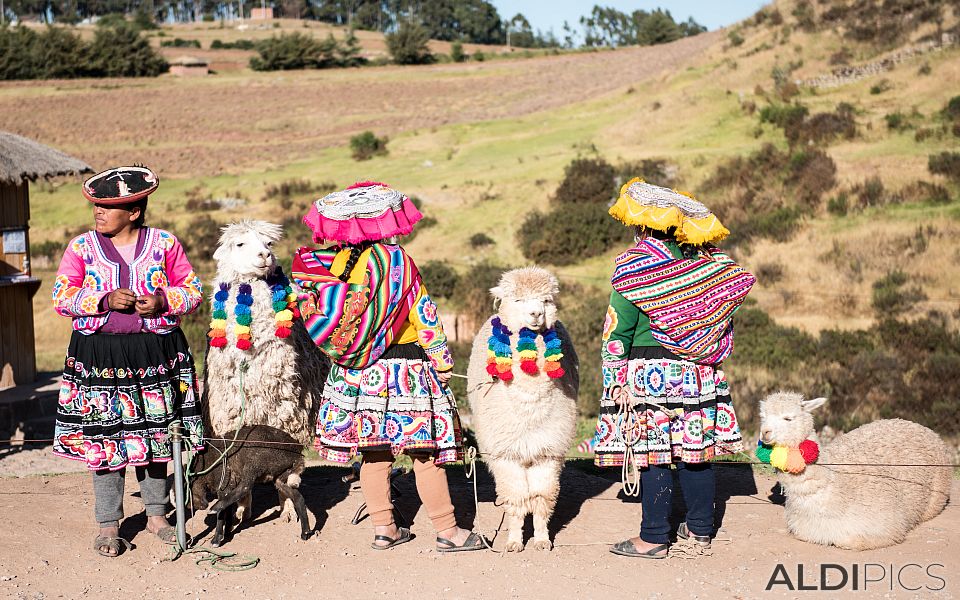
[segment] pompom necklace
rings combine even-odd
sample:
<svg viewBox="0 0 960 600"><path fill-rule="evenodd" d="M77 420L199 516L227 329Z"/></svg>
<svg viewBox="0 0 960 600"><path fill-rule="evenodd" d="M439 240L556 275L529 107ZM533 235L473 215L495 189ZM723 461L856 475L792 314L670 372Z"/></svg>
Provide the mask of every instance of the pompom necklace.
<svg viewBox="0 0 960 600"><path fill-rule="evenodd" d="M765 444L759 439L755 455L761 463L770 464L781 471L799 474L805 470L806 465L815 463L819 456L819 445L814 440L805 440L796 448L789 448L786 446Z"/></svg>
<svg viewBox="0 0 960 600"><path fill-rule="evenodd" d="M276 329L274 334L279 338L287 338L291 333L294 318L299 316L295 295L289 281L279 268L266 282L270 288ZM252 346L250 331L252 320L251 308L253 304L252 287L248 282L239 285L234 312L235 323L233 329L236 339L236 347L242 350L249 350ZM229 296L230 284L220 282L219 289L213 296L210 329L208 336L212 347L223 348L227 346L226 329L226 302Z"/></svg>
<svg viewBox="0 0 960 600"><path fill-rule="evenodd" d="M512 380L513 351L510 338L512 333L501 321L499 317L494 317L491 322L492 331L488 341L488 356L486 369L489 375L504 381ZM523 372L532 375L538 374L537 362L538 354L536 339L539 333L525 327L519 331L516 349L520 357L520 367ZM542 334L545 345L544 360L544 369L550 378L561 378L565 372L559 363L563 355L561 351L561 341L554 328L550 328Z"/></svg>

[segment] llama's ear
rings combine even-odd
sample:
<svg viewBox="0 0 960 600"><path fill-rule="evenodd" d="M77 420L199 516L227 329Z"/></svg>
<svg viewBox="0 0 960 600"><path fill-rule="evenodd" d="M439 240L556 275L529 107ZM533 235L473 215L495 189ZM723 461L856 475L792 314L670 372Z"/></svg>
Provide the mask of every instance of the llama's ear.
<svg viewBox="0 0 960 600"><path fill-rule="evenodd" d="M811 412L822 406L827 402L827 398L821 397L806 401L801 401L801 405L804 411Z"/></svg>
<svg viewBox="0 0 960 600"><path fill-rule="evenodd" d="M498 300L502 300L504 293L503 287L497 286L489 290L493 297Z"/></svg>
<svg viewBox="0 0 960 600"><path fill-rule="evenodd" d="M216 261L220 261L226 258L227 250L227 244L222 244L218 246L213 255L213 259Z"/></svg>

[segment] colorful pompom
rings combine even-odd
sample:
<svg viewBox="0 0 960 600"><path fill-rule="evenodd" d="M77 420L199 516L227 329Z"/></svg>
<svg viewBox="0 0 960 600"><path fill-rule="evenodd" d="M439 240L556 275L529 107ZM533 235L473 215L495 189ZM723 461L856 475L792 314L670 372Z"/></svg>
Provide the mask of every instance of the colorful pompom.
<svg viewBox="0 0 960 600"><path fill-rule="evenodd" d="M788 451L787 457L784 468L785 471L795 474L799 474L805 470L806 464L800 450L791 447Z"/></svg>
<svg viewBox="0 0 960 600"><path fill-rule="evenodd" d="M801 453L806 464L813 464L819 457L819 446L814 440L804 440L799 446L799 450Z"/></svg>
<svg viewBox="0 0 960 600"><path fill-rule="evenodd" d="M275 336L282 339L291 336L294 319L300 318L300 312L296 305L297 297L284 273L278 269L268 278L267 283L270 287L272 307L274 312L275 328ZM252 347L250 328L252 324L252 306L254 302L252 294L252 286L248 283L239 285L234 310L234 332L237 338L236 347L245 351ZM226 333L226 322L227 318L226 303L229 298L229 283L219 283L219 289L214 295L212 303L212 316L209 334L211 347L223 348L227 346Z"/></svg>

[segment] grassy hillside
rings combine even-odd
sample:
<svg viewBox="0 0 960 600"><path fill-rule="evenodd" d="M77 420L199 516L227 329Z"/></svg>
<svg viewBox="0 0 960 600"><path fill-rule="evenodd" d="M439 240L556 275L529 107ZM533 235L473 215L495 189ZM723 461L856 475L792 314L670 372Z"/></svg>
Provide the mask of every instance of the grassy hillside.
<svg viewBox="0 0 960 600"><path fill-rule="evenodd" d="M834 330L865 331L877 322L875 284L894 271L903 271L923 296L905 315L914 319L934 311L945 330L956 334L960 294L960 204L957 182L928 172L928 156L955 149L958 141L939 114L960 88L960 49L954 44L901 61L891 70L828 89L794 84L832 72L840 54L853 66L872 63L917 45L934 32L932 25L911 29L893 44L851 40L843 23L804 27L805 6L821 18L831 5L783 1L765 8L765 15L727 30L661 47L587 53L496 63L279 74L239 72L194 83L171 80L0 85L0 105L21 107L0 117L0 127L30 134L102 164L139 159L138 150L172 166L149 210L185 238L200 236L205 224L188 199L241 198L243 206L203 211L217 223L250 216L288 223L293 245L307 240L296 222L314 196L306 193L285 200L265 195L269 186L300 179L343 186L360 179L381 179L419 198L435 225L422 229L407 246L418 261L445 260L462 274L481 261L515 266L526 262L515 235L528 212L546 209L568 163L577 156L601 156L613 164L662 158L676 178L675 187L694 191L726 221L760 232L731 246L740 261L760 276L754 308L806 336ZM74 183L59 183L33 192L32 240L58 242L90 219ZM800 105L810 114L852 114L854 134L792 145L782 127L760 121L765 108ZM757 393L779 385L824 386L803 362L736 365L730 369L751 405ZM63 104L69 99L94 99L105 115L120 107L133 116L147 114L148 139L137 138L134 125L104 132L109 144L93 136L79 137L93 118L89 106ZM615 248L603 254L556 270L566 283L578 285L582 294L602 295ZM36 310L41 366L55 369L65 346L67 325L38 300ZM831 182L815 201L801 203L793 175L817 181L816 173L795 171L798 162L820 150L836 165ZM369 128L390 135L389 156L354 162L346 143L349 135ZM743 158L736 184L718 184L718 168ZM765 144L779 157L780 180L756 158ZM240 103L255 113L258 101L269 109L239 126L232 104ZM792 210L788 227L774 227L762 219L779 210ZM482 231L496 243L474 249L469 237ZM945 191L946 197L930 201L919 181ZM177 112L204 115L193 129ZM890 129L887 115L901 113L901 129ZM566 316L595 321L598 335L603 314ZM945 28L955 27L958 15L945 11ZM880 414L872 409L858 412L858 419ZM580 356L596 353L585 343ZM142 95L165 98L166 106ZM590 304L568 303L585 311ZM99 121L90 134L104 131Z"/></svg>

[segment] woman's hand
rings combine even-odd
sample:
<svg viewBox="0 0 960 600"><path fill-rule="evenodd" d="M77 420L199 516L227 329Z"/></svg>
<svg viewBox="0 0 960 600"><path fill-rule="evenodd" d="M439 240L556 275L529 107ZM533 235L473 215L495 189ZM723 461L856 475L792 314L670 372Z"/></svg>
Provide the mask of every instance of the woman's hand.
<svg viewBox="0 0 960 600"><path fill-rule="evenodd" d="M452 369L451 371L437 372L438 378L442 384L447 385L449 381L452 377Z"/></svg>
<svg viewBox="0 0 960 600"><path fill-rule="evenodd" d="M629 390L624 386L618 386L611 391L611 395L616 405L621 406L630 404L630 397Z"/></svg>
<svg viewBox="0 0 960 600"><path fill-rule="evenodd" d="M142 317L149 318L153 318L159 315L163 306L163 301L160 295L143 295L136 298L136 312Z"/></svg>
<svg viewBox="0 0 960 600"><path fill-rule="evenodd" d="M119 311L129 311L135 304L137 298L132 290L126 288L122 288L110 292L107 298L107 305L110 310Z"/></svg>

